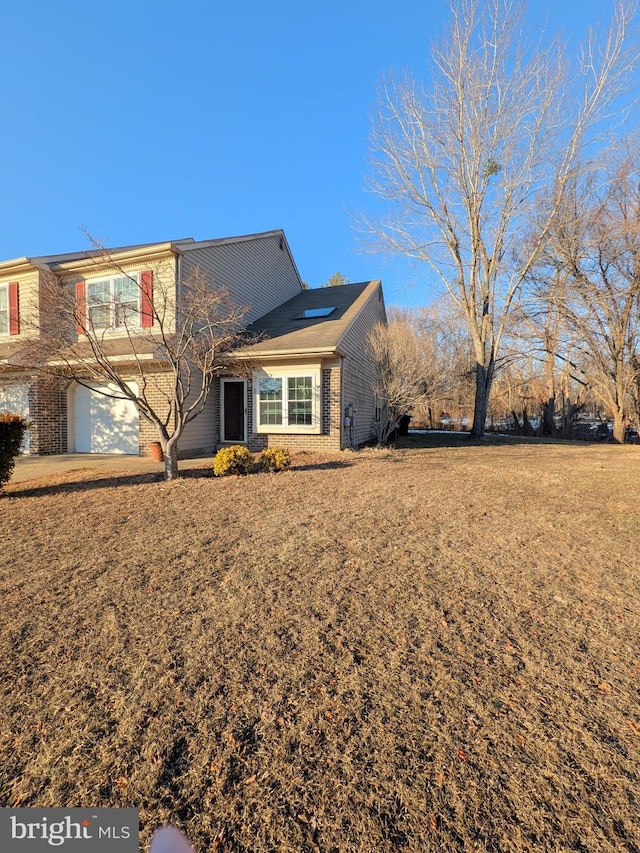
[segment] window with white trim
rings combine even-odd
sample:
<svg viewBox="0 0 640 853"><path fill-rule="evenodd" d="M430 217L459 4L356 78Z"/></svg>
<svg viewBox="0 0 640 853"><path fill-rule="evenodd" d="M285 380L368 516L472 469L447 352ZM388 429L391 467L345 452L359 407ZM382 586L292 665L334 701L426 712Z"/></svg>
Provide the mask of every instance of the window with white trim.
<svg viewBox="0 0 640 853"><path fill-rule="evenodd" d="M4 284L0 286L0 334L9 334L9 302L8 285Z"/></svg>
<svg viewBox="0 0 640 853"><path fill-rule="evenodd" d="M319 433L321 424L320 409L320 368L307 367L294 370L279 370L275 368L267 370L259 370L254 373L254 417L255 431L260 433L297 432L308 432Z"/></svg>
<svg viewBox="0 0 640 853"><path fill-rule="evenodd" d="M139 273L133 273L129 275L119 275L97 280L87 280L86 285L87 318L92 327L100 329L113 328L136 327L140 326L140 293Z"/></svg>

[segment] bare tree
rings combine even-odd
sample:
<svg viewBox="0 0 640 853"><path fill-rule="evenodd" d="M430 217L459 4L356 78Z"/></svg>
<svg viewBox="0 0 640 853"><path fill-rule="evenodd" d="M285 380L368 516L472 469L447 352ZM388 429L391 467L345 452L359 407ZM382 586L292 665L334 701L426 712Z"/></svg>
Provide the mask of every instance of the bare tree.
<svg viewBox="0 0 640 853"><path fill-rule="evenodd" d="M542 321L539 327L540 331L540 357L543 362L544 380L541 384L543 390L542 395L541 431L542 436L555 436L558 431L556 420L556 405L559 389L558 363L561 343L565 342L562 333L562 319L557 305L553 299L546 299L543 303L545 307L544 311L538 314L538 320ZM566 277L564 273L555 269L550 289L563 287Z"/></svg>
<svg viewBox="0 0 640 853"><path fill-rule="evenodd" d="M183 281L176 281L172 263L157 266L153 273L153 294L146 276L131 275L116 262L106 250L99 249L92 254L97 269L107 268L119 274L119 292L115 300L100 293L90 297L63 276L48 269L42 270L37 334L23 355L23 360L36 367L41 374L74 381L89 388L96 381L107 382L118 390L104 395L132 400L143 417L155 426L164 457L165 478L170 481L178 475L178 445L186 425L203 411L215 377L219 374L246 370L246 364L235 361L232 353L244 340L243 328L247 308L233 304L227 289L210 281L202 269L196 268Z"/></svg>
<svg viewBox="0 0 640 853"><path fill-rule="evenodd" d="M521 5L513 0L450 0L451 21L446 38L431 49L431 89L425 92L410 76L400 83L388 80L379 93L379 110L373 133L374 165L373 190L392 205L388 220L367 225L377 235L382 246L427 263L464 312L473 343L476 365L473 437L483 435L488 401L505 324L516 303L520 288L545 241L579 151L594 138L592 133L621 92L636 54L628 46L628 31L635 7L633 0L619 2L602 45L592 36L580 54L581 88L577 93L557 42L547 47L530 43L524 32ZM525 255L518 251L522 240L523 218L537 207L539 228Z"/></svg>
<svg viewBox="0 0 640 853"><path fill-rule="evenodd" d="M572 182L552 226L549 241L536 272L542 279L549 267L562 270L564 276L550 280L546 296L548 302L561 317L577 343L578 356L590 387L613 417L613 436L615 441L624 442L624 425L632 404L632 394L638 380L640 316L640 160L635 137L627 141L622 151L608 150L598 162L599 168L592 168Z"/></svg>
<svg viewBox="0 0 640 853"><path fill-rule="evenodd" d="M396 319L386 324L379 323L369 332L367 347L374 366L375 376L373 389L376 397L376 413L374 424L378 445L384 445L397 428L402 417L424 402L429 392L428 378L430 365L428 357L415 331L408 322Z"/></svg>
<svg viewBox="0 0 640 853"><path fill-rule="evenodd" d="M432 428L439 427L442 413L454 416L459 425L469 416L473 408L473 397L470 382L473 372L473 351L466 325L459 309L447 295L428 306L415 309L403 309L391 308L388 314L390 322L398 321L407 324L416 336L421 354L420 368L422 372L421 377L425 387L425 396L414 408L414 417Z"/></svg>

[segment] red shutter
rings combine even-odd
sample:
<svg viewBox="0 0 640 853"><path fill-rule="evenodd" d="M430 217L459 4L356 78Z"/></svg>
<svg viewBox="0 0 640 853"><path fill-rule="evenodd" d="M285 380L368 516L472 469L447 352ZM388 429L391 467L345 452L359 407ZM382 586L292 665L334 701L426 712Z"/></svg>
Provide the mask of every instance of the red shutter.
<svg viewBox="0 0 640 853"><path fill-rule="evenodd" d="M9 335L16 335L20 333L19 291L19 282L11 282L8 286L9 318Z"/></svg>
<svg viewBox="0 0 640 853"><path fill-rule="evenodd" d="M87 309L86 302L86 284L84 281L80 281L75 284L76 307L76 331L78 335L84 334L84 331L87 320L86 313Z"/></svg>
<svg viewBox="0 0 640 853"><path fill-rule="evenodd" d="M153 312L153 270L141 271L141 327L151 327L154 321Z"/></svg>

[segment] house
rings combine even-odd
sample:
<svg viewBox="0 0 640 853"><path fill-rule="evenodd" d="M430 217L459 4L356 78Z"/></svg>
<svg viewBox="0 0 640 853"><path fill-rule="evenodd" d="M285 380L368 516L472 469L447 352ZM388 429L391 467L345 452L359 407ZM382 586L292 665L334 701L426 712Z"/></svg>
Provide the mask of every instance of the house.
<svg viewBox="0 0 640 853"><path fill-rule="evenodd" d="M373 437L372 367L365 347L369 328L386 317L380 281L305 291L283 231L277 230L258 234L204 241L188 239L94 251L19 259L0 263L0 411L18 411L32 421L28 451L35 454L78 452L146 454L157 436L155 427L140 414L135 404L90 367L83 383L43 377L26 355L38 341L43 314L43 295L53 280L72 295L90 327L100 329L105 348L120 377L136 391L144 369L154 376L155 405L162 408L164 366L158 362L153 343L159 303L168 323L175 314L180 284L198 269L216 286L225 286L235 304L249 306L245 317L253 342L237 352L247 369L216 379L203 412L186 426L180 441L180 456L211 454L224 443L244 443L253 451L273 444L294 449L339 449L360 444ZM81 323L72 331L77 347L91 353Z"/></svg>

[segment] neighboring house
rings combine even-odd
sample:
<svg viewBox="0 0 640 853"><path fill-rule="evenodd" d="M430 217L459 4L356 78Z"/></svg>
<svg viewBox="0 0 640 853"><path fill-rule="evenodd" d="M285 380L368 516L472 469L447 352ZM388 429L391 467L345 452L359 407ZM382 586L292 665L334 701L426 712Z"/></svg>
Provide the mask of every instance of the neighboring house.
<svg viewBox="0 0 640 853"><path fill-rule="evenodd" d="M146 454L157 437L154 426L140 416L133 400L118 398L116 389L103 381L89 382L89 388L74 382L46 379L29 368L24 352L37 339L44 281L53 275L72 292L95 327L103 329L111 362L117 363L119 376L132 384L140 381L137 365L154 363L153 320L150 308L161 297L175 305L176 289L196 267L204 271L215 286L225 286L236 304L249 306L246 321L259 341L241 351L247 359L246 376L223 376L215 383L203 412L187 425L180 441L180 456L213 453L221 443L245 443L254 451L271 444L297 449L338 449L363 443L373 437L374 398L371 389L371 367L365 351L368 329L386 317L380 281L305 292L283 231L279 230L260 234L199 242L189 239L111 249L109 253L87 252L22 259L0 263L0 411L17 411L33 421L28 448L34 454L77 452ZM82 344L82 329L77 329L77 341ZM162 405L162 389L159 385L158 406ZM146 333L136 339L135 327Z"/></svg>

